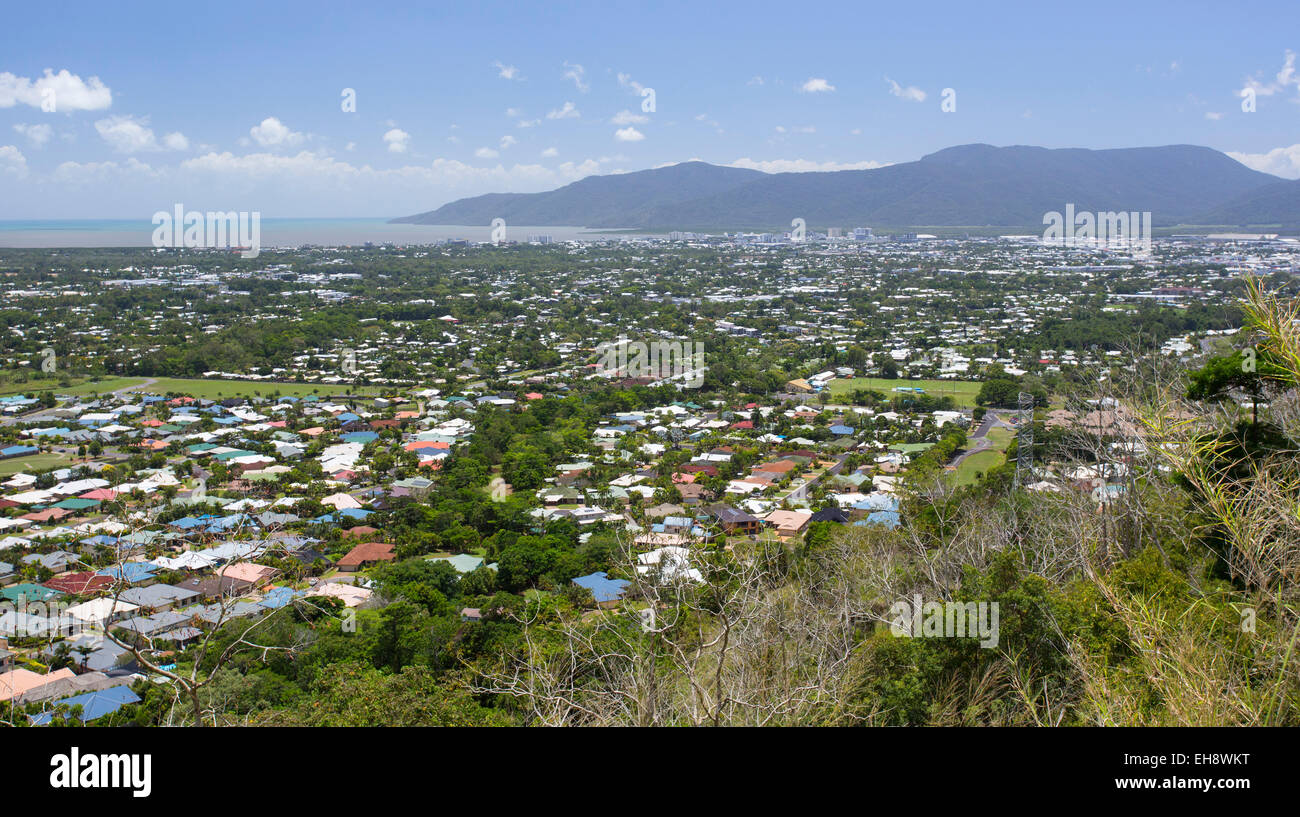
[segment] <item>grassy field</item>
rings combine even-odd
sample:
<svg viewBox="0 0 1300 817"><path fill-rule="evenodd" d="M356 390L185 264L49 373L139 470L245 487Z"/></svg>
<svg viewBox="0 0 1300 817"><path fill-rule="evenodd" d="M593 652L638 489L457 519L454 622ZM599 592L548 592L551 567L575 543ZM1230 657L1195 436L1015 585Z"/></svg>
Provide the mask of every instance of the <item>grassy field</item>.
<svg viewBox="0 0 1300 817"><path fill-rule="evenodd" d="M207 379L157 378L157 382L147 387L144 391L160 393L177 392L200 398L211 399L230 397L267 396L272 395L302 397L312 395L346 394L352 390L351 386L340 384L287 383ZM380 394L380 389L363 387L357 391L361 394Z"/></svg>
<svg viewBox="0 0 1300 817"><path fill-rule="evenodd" d="M63 454L56 452L52 453L44 453L0 461L0 477L7 477L24 470L34 473L41 471L65 466L71 463L71 459Z"/></svg>
<svg viewBox="0 0 1300 817"><path fill-rule="evenodd" d="M832 402L841 402L849 397L854 390L862 389L876 390L890 398L903 394L891 391L894 387L923 388L926 394L934 397L951 396L959 407L974 407L976 398L983 383L972 381L944 380L924 380L864 378L835 379L829 383Z"/></svg>
<svg viewBox="0 0 1300 817"><path fill-rule="evenodd" d="M1001 427L995 427L990 429L986 436L992 445L999 450L1005 451L1014 437L1014 432L1009 429Z"/></svg>
<svg viewBox="0 0 1300 817"><path fill-rule="evenodd" d="M71 385L66 387L59 385L59 380L52 379L44 380L32 380L26 383L8 383L0 384L0 395L23 394L33 396L45 390L60 394L86 394L107 392L144 382L142 378L118 377L120 378L107 378L97 382L91 382L84 378L71 378Z"/></svg>
<svg viewBox="0 0 1300 817"><path fill-rule="evenodd" d="M961 486L972 484L977 481L977 474L983 473L1005 462L1006 458L1004 452L993 449L988 449L974 454L966 458L958 467L954 476L954 485Z"/></svg>

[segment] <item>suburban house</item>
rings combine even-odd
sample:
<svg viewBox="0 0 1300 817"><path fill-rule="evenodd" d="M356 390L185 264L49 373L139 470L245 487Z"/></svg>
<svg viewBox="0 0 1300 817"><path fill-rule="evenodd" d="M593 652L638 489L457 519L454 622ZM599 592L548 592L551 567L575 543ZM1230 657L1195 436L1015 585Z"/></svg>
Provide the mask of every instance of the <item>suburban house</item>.
<svg viewBox="0 0 1300 817"><path fill-rule="evenodd" d="M374 564L393 561L395 557L393 544L379 542L365 542L354 547L337 562L338 570L346 572L354 572Z"/></svg>

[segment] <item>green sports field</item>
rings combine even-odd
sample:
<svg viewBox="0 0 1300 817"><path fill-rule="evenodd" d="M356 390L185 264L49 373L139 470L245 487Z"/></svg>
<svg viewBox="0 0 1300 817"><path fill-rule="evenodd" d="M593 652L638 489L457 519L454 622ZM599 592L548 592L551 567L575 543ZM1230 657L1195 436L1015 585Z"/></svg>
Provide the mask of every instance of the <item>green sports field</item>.
<svg viewBox="0 0 1300 817"><path fill-rule="evenodd" d="M862 378L836 379L829 383L832 402L850 398L853 391L860 389L874 390L891 397L902 394L891 391L894 387L921 388L928 395L936 397L951 396L959 407L974 407L976 398L983 383L976 381L888 379L860 377Z"/></svg>
<svg viewBox="0 0 1300 817"><path fill-rule="evenodd" d="M60 381L52 378L46 380L34 379L24 383L8 382L0 385L0 395L24 394L31 396L47 391L63 394L85 394L109 392L143 382L143 378L115 377L92 382L84 378L72 378L68 386L59 385Z"/></svg>
<svg viewBox="0 0 1300 817"><path fill-rule="evenodd" d="M67 466L72 462L70 458L58 452L37 454L5 460L0 460L0 477L6 477L25 470L31 473Z"/></svg>
<svg viewBox="0 0 1300 817"><path fill-rule="evenodd" d="M141 390L162 394L176 392L199 398L212 399L231 397L266 396L272 395L302 397L315 394L320 396L349 393L354 388L344 384L327 384L263 382L213 379L156 378L156 382ZM356 392L360 394L380 394L378 387L361 387ZM140 378L140 383L147 382Z"/></svg>

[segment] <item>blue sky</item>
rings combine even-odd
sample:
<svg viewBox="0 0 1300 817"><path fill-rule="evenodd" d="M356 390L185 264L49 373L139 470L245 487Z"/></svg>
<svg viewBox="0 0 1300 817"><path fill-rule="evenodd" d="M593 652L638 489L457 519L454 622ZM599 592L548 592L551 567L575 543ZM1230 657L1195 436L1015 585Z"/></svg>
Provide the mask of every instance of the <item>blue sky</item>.
<svg viewBox="0 0 1300 817"><path fill-rule="evenodd" d="M946 146L975 142L1097 148L1192 143L1223 150L1254 167L1289 178L1300 178L1300 11L1293 0L1261 3L998 3L797 4L731 3L466 3L432 9L404 3L21 4L8 9L0 43L0 218L145 218L180 201L188 208L255 210L269 217L392 216L427 210L468 194L546 190L594 173L636 170L692 159L772 170L861 168L913 160ZM1243 112L1240 92L1255 88L1255 112ZM654 111L642 111L641 88L654 89ZM343 111L343 90L355 90L356 112ZM955 111L942 111L943 89L954 90ZM52 89L55 111L41 109Z"/></svg>

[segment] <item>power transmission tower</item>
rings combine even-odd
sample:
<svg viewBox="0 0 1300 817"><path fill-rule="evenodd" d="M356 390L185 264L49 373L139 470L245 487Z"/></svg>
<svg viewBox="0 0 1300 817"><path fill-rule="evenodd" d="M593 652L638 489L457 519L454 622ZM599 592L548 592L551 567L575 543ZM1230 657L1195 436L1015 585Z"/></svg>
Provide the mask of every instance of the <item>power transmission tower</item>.
<svg viewBox="0 0 1300 817"><path fill-rule="evenodd" d="M1019 488L1029 483L1034 478L1032 472L1034 435L1033 431L1034 419L1034 398L1030 393L1020 392L1018 397L1019 415L1017 434L1017 459L1015 481L1015 487Z"/></svg>

